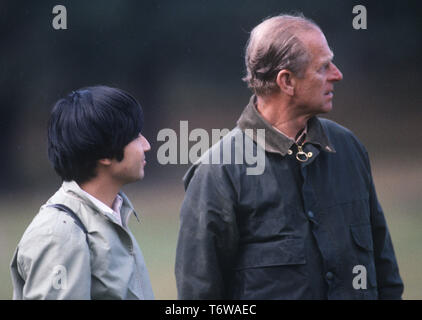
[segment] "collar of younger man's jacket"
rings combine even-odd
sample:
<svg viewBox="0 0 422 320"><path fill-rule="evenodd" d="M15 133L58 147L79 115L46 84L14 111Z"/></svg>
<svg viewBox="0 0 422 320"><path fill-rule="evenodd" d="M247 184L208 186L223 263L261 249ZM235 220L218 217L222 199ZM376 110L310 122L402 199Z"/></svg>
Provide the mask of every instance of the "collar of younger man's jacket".
<svg viewBox="0 0 422 320"><path fill-rule="evenodd" d="M63 181L62 187L65 193L70 193L86 203L90 207L94 210L108 216L115 218L111 213L105 211L90 199L75 181ZM118 194L122 197L123 202L121 208L120 215L121 213L121 220L125 222L126 226L128 225L128 221L131 214L133 213L139 223L140 221L139 217L134 209L133 205L124 193L121 190Z"/></svg>
<svg viewBox="0 0 422 320"><path fill-rule="evenodd" d="M253 136L250 137L268 152L279 153L284 157L295 142L291 139L279 132L259 114L256 108L256 97L254 94L250 100L249 104L245 108L237 122L238 127L247 134L250 135L244 129L253 129ZM328 138L320 121L317 117L313 117L308 120L308 130L305 143L311 143L320 146L322 150L333 153L335 153L335 150ZM257 129L265 129L265 135L264 146L257 137Z"/></svg>

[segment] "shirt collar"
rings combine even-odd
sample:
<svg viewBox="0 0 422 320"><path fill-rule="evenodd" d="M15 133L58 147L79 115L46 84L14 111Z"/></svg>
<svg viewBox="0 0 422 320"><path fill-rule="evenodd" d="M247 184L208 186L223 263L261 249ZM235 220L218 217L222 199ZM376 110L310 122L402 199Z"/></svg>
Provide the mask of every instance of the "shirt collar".
<svg viewBox="0 0 422 320"><path fill-rule="evenodd" d="M250 137L257 143L261 145L267 152L278 153L284 157L295 142L295 141L276 129L264 119L256 109L256 97L254 94L250 100L249 104L245 108L240 117L237 123L238 127L247 134L244 129L265 129L265 138L264 145L256 138L257 130L253 130L253 136ZM313 117L307 121L307 134L305 142L314 144L320 146L324 151L328 152L335 153L335 150L328 138L318 118L317 117Z"/></svg>
<svg viewBox="0 0 422 320"><path fill-rule="evenodd" d="M124 221L126 225L128 225L128 221L131 213L133 213L138 221L141 222L137 214L134 209L132 204L124 193L120 191L117 196L113 204L113 209L109 207L102 202L91 195L82 189L80 187L75 181L64 181L62 185L63 190L67 193L70 193L82 200L94 210L103 214L117 219L121 222ZM120 212L120 219L116 217L116 213L112 210L118 208Z"/></svg>
<svg viewBox="0 0 422 320"><path fill-rule="evenodd" d="M277 128L273 126L274 129L279 133L298 144L301 144L306 138L307 133L307 129L308 125L306 124L305 128L297 135L295 139L292 138L288 136L281 131Z"/></svg>
<svg viewBox="0 0 422 320"><path fill-rule="evenodd" d="M87 197L102 211L111 215L116 218L120 225L121 223L122 225L121 217L121 213L120 215L122 204L123 204L123 200L121 196L117 194L115 199L114 200L111 208L104 203L81 188L80 187L80 191Z"/></svg>

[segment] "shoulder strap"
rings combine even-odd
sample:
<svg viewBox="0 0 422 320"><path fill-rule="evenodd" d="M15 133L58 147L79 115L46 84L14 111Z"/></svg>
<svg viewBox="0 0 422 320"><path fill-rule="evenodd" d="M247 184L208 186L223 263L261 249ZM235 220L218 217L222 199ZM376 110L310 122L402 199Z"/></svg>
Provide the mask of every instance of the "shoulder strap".
<svg viewBox="0 0 422 320"><path fill-rule="evenodd" d="M48 207L53 207L62 211L66 213L74 219L75 224L79 226L83 231L85 233L87 240L88 238L87 236L88 232L86 228L83 224L79 217L68 207L62 204L50 204L52 205L48 205Z"/></svg>

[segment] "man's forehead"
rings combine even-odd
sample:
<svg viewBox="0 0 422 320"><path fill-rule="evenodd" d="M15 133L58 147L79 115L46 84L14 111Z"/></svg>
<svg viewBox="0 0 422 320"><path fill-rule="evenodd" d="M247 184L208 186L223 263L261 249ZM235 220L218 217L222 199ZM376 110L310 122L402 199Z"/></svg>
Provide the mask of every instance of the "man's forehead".
<svg viewBox="0 0 422 320"><path fill-rule="evenodd" d="M305 45L310 51L314 51L327 56L334 56L333 51L329 46L325 36L322 31L318 29L316 29L306 32L302 32L296 36L300 37L299 38Z"/></svg>
<svg viewBox="0 0 422 320"><path fill-rule="evenodd" d="M322 34L322 37L317 37L308 42L308 51L314 58L314 59L325 62L332 60L334 57L334 52L329 46L324 36Z"/></svg>

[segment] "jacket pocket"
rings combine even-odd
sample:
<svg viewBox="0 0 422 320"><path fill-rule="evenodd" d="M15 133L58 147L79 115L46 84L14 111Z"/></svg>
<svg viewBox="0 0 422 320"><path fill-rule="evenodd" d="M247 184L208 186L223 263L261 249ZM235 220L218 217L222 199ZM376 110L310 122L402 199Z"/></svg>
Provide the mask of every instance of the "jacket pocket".
<svg viewBox="0 0 422 320"><path fill-rule="evenodd" d="M377 287L375 266L374 257L373 239L372 238L371 226L368 224L358 224L354 225L350 225L351 235L356 249L354 250L355 254L355 260L356 265L361 265L366 268L367 276L368 283L370 287Z"/></svg>
<svg viewBox="0 0 422 320"><path fill-rule="evenodd" d="M304 296L306 289L307 278L306 267L306 262L304 250L304 241L301 239L285 239L279 241L249 244L242 247L239 256L238 262L231 280L231 289L233 299L297 299Z"/></svg>
<svg viewBox="0 0 422 320"><path fill-rule="evenodd" d="M241 248L241 252L238 259L238 263L236 267L237 270L243 269L275 266L284 265L292 265L305 264L306 262L304 251L304 243L302 239L286 239L275 242L271 242L247 244Z"/></svg>
<svg viewBox="0 0 422 320"><path fill-rule="evenodd" d="M359 247L368 251L373 251L373 243L372 238L371 227L368 223L363 225L352 225L350 226L352 235L354 241Z"/></svg>

